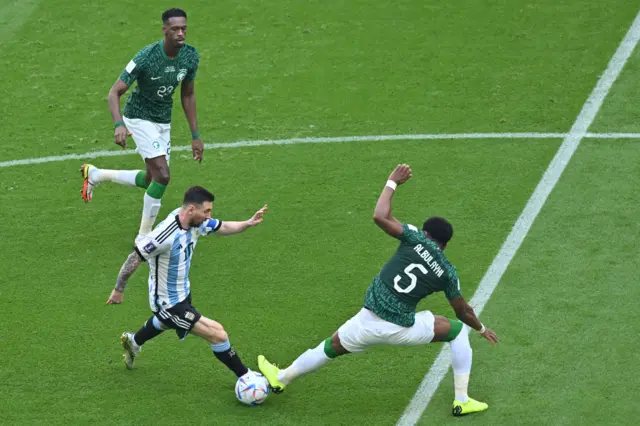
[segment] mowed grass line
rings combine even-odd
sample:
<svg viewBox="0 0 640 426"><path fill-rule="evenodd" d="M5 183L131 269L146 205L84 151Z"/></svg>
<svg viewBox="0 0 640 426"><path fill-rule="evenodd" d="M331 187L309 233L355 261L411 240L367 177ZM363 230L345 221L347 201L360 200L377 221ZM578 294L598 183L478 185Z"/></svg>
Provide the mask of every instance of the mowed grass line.
<svg viewBox="0 0 640 426"><path fill-rule="evenodd" d="M0 354L6 361L0 372L0 414L10 422L128 422L113 416L124 396L138 408L133 419L141 423L182 421L234 423L258 420L265 424L394 423L438 349L434 348L381 348L360 356L339 360L322 372L306 377L280 397L272 396L263 407L253 410L237 405L232 392L233 378L212 356L206 344L195 338L180 343L169 333L146 346L135 371L127 372L120 363L119 333L138 328L149 315L144 266L131 281L123 306L104 306L118 269L131 248L139 218L142 192L132 188L105 185L97 189L94 201L87 206L79 198L80 181L75 162L6 169L7 181L14 189L1 188L0 201L10 218L29 211L19 233L4 227L0 236L9 249L0 253L7 284L0 291L6 316L16 320L2 328ZM377 142L365 145L351 144L324 146L313 145L220 150L216 168L195 165L187 158L174 158L174 178L164 200L163 215L179 203L183 189L192 184L205 184L217 195L215 214L224 219L244 219L265 202L271 206L264 225L237 237L203 239L197 247L192 272L195 307L223 323L240 355L255 369L255 357L262 352L278 363L289 363L301 352L317 344L359 308L369 282L397 245L371 222L372 207L389 172L399 161L412 163L415 178L402 189L395 201L394 214L404 220L419 224L429 214L447 215L456 226L456 237L447 251L460 270L464 294L471 294L506 233L558 145L558 141L535 141L522 150L522 141L460 141L455 144L435 142ZM443 297L432 297L420 307L445 314L451 312ZM133 168L140 164L139 158L105 159L103 166ZM422 162L410 153L425 150L434 161ZM189 398L165 398L186 391ZM29 267L14 259L32 259ZM394 375L382 374L381 364ZM382 379L386 386L371 386ZM486 228L487 219L497 228ZM157 419L160 406L164 417ZM38 409L29 409L38 400Z"/></svg>

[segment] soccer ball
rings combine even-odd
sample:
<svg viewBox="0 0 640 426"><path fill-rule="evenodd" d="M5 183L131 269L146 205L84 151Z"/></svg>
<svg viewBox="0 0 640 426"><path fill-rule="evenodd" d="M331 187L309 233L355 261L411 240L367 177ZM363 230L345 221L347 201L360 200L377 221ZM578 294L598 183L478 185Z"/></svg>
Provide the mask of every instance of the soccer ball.
<svg viewBox="0 0 640 426"><path fill-rule="evenodd" d="M267 379L260 373L250 371L238 379L235 386L235 391L237 399L244 404L249 405L257 405L261 404L266 400L269 393L269 385Z"/></svg>

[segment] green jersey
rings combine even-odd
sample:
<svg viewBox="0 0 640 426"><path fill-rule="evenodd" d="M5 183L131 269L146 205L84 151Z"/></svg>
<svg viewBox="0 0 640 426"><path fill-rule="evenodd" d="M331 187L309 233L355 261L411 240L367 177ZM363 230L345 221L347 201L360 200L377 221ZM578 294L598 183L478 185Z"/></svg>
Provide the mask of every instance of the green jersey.
<svg viewBox="0 0 640 426"><path fill-rule="evenodd" d="M461 296L458 277L455 269L446 258L442 250L421 231L414 226L405 224L403 228L403 233L399 238L400 244L396 252L380 271L368 288L365 298L365 306L381 318L385 320L404 327L411 327L415 322L416 306L422 299L435 292L443 291L448 299L452 300Z"/></svg>
<svg viewBox="0 0 640 426"><path fill-rule="evenodd" d="M181 81L194 81L199 63L199 56L195 48L185 43L180 49L178 55L172 59L167 57L162 40L145 47L138 52L125 68L119 78L130 87L137 79L138 83L126 102L123 115L128 118L135 118L163 124L170 123L173 100L173 94Z"/></svg>

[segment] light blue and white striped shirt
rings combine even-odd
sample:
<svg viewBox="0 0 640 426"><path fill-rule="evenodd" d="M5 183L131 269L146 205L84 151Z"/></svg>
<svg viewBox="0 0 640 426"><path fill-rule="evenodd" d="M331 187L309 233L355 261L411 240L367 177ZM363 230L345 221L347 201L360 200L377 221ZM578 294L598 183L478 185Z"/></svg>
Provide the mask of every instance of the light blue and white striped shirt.
<svg viewBox="0 0 640 426"><path fill-rule="evenodd" d="M160 308L168 309L185 300L190 294L189 270L192 256L199 237L216 232L223 223L217 219L209 219L200 226L187 229L181 227L178 217L179 208L171 212L166 219L159 223L151 233L136 244L136 250L143 259L149 262L149 301L152 312L157 312Z"/></svg>

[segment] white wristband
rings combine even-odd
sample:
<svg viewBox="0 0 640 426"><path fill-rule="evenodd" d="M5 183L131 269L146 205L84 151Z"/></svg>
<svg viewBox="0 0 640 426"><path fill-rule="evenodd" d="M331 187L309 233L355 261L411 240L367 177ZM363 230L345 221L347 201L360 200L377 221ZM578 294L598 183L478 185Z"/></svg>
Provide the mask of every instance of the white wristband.
<svg viewBox="0 0 640 426"><path fill-rule="evenodd" d="M481 327L482 325L481 329L478 332L481 334L485 332L486 331L486 327L481 323Z"/></svg>
<svg viewBox="0 0 640 426"><path fill-rule="evenodd" d="M395 191L397 187L397 183L391 180L388 180L385 186L390 188Z"/></svg>

